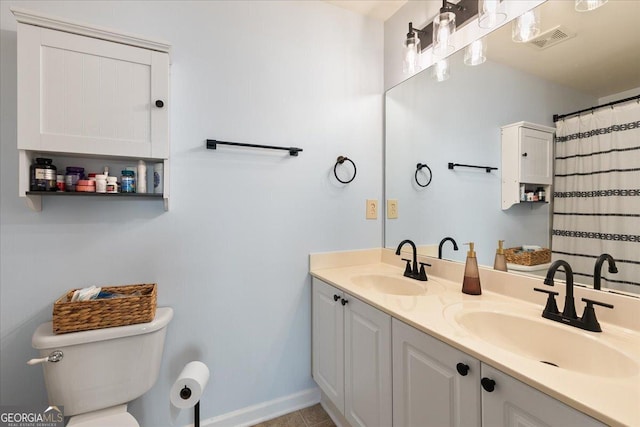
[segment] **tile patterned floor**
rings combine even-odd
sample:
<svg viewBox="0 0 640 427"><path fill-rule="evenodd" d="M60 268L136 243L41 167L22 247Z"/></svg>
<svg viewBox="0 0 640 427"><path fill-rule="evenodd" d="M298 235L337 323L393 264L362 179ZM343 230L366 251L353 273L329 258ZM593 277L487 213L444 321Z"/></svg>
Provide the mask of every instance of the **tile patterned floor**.
<svg viewBox="0 0 640 427"><path fill-rule="evenodd" d="M320 404L316 404L316 405L293 412L268 421L263 422L252 427L335 427L335 425L328 415L324 410Z"/></svg>

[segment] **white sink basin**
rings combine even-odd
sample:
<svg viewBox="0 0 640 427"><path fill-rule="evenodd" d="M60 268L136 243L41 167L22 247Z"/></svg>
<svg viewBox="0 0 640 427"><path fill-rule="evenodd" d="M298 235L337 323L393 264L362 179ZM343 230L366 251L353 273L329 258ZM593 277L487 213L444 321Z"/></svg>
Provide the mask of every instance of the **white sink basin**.
<svg viewBox="0 0 640 427"><path fill-rule="evenodd" d="M356 276L352 278L352 282L358 286L384 294L402 296L422 296L442 292L445 288L440 284L432 280L424 281L389 275L373 274Z"/></svg>
<svg viewBox="0 0 640 427"><path fill-rule="evenodd" d="M454 305L445 309L445 317L473 336L485 342L516 354L560 368L590 375L608 377L625 377L638 375L640 363L603 340L601 335L608 332L596 333L588 332L552 321L535 315L510 312L506 306L478 307L470 308L463 303Z"/></svg>

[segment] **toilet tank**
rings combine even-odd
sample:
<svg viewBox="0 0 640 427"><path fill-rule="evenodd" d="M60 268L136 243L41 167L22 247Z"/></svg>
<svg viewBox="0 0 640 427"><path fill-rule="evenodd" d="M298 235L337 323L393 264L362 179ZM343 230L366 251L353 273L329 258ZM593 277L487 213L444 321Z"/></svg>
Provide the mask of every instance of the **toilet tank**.
<svg viewBox="0 0 640 427"><path fill-rule="evenodd" d="M64 356L58 363L46 362L42 364L49 403L53 405L64 405L64 416L71 416L130 402L146 393L156 383L162 358L167 325L173 317L173 310L167 307L157 308L155 317L151 322L125 326L55 335L52 331L52 322L44 323L37 328L32 338L32 347L40 351L40 357L45 357L55 350L61 350Z"/></svg>

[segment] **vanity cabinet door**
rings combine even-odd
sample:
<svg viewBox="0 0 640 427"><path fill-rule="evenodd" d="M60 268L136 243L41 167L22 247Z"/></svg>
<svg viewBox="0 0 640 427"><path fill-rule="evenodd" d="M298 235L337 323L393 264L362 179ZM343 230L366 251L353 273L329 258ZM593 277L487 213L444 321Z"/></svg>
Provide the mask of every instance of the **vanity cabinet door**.
<svg viewBox="0 0 640 427"><path fill-rule="evenodd" d="M480 361L420 331L393 318L393 345L393 427L467 427L480 426Z"/></svg>
<svg viewBox="0 0 640 427"><path fill-rule="evenodd" d="M597 427L605 426L596 420L527 385L483 363L482 368L482 377L495 382L493 391L482 390L482 426L493 426L516 427L524 426L535 427L564 426Z"/></svg>
<svg viewBox="0 0 640 427"><path fill-rule="evenodd" d="M315 381L327 396L342 413L344 412L344 309L341 303L344 294L336 288L314 278L312 284L312 374Z"/></svg>
<svg viewBox="0 0 640 427"><path fill-rule="evenodd" d="M346 303L345 308L345 411L344 415L352 427L390 427L392 422L391 339L391 317L386 314L357 299L345 294Z"/></svg>
<svg viewBox="0 0 640 427"><path fill-rule="evenodd" d="M18 23L18 149L43 152L125 157L167 159L169 155L168 106L169 84L169 57L167 53L31 25Z"/></svg>

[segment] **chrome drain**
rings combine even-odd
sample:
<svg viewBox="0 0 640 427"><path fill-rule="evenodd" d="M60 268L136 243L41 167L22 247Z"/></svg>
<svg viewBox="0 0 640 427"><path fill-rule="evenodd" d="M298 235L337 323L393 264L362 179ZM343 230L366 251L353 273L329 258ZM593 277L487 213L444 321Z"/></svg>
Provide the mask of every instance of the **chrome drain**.
<svg viewBox="0 0 640 427"><path fill-rule="evenodd" d="M552 362L542 360L542 361L539 362L550 365L555 367L559 367L558 365Z"/></svg>

